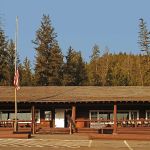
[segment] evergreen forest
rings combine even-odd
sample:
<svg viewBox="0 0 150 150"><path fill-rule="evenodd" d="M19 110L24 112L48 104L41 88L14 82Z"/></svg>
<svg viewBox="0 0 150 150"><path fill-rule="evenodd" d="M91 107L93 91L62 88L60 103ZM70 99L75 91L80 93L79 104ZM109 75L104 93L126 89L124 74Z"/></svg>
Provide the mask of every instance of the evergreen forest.
<svg viewBox="0 0 150 150"><path fill-rule="evenodd" d="M51 19L49 15L43 15L39 27L36 31L35 38L31 41L33 45L35 53L35 63L33 67L31 67L31 62L27 57L21 62L18 53L17 56L17 64L20 76L20 86L149 86L150 84L150 31L148 30L146 22L141 18L139 19L139 23L137 26L139 27L138 40L135 44L139 44L139 54L125 53L120 52L116 54L111 52L107 47L102 51L98 45L94 43L91 50L91 55L89 61L85 62L83 57L82 52L75 49L70 45L67 50L67 54L65 55L63 54L60 46L59 45L59 41L57 41L57 34L52 24ZM0 86L12 86L13 84L15 63L15 42L11 39L5 35L2 25L0 23Z"/></svg>

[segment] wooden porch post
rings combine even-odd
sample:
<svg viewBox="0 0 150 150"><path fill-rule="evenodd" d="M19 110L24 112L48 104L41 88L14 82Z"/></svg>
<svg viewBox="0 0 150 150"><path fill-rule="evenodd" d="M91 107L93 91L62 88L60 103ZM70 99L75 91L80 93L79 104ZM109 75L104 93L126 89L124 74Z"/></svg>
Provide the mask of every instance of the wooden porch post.
<svg viewBox="0 0 150 150"><path fill-rule="evenodd" d="M52 108L52 127L55 128L55 110L56 109Z"/></svg>
<svg viewBox="0 0 150 150"><path fill-rule="evenodd" d="M72 107L72 120L75 125L76 113L76 106L74 104Z"/></svg>
<svg viewBox="0 0 150 150"><path fill-rule="evenodd" d="M114 125L113 134L117 134L117 104L118 103L114 102L114 110L113 115L114 113L113 117L114 115Z"/></svg>
<svg viewBox="0 0 150 150"><path fill-rule="evenodd" d="M76 132L75 127L76 113L76 108L75 104L73 105L72 106L72 118L71 116L72 120L70 122L70 126L69 124L70 128L70 134L72 134L73 130L72 129L73 127L75 132Z"/></svg>
<svg viewBox="0 0 150 150"><path fill-rule="evenodd" d="M32 134L35 134L35 106L33 104L31 109L32 115L32 126L31 131L32 129Z"/></svg>

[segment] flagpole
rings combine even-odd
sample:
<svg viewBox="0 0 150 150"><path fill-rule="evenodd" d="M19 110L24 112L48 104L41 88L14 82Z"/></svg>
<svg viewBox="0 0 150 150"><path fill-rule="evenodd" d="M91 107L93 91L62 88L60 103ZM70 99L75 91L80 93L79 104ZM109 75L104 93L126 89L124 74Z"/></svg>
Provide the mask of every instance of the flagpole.
<svg viewBox="0 0 150 150"><path fill-rule="evenodd" d="M18 38L17 40L18 36L18 15L16 18L16 27L15 40L15 73L16 75L17 67L17 42ZM15 86L15 117L14 128L14 132L17 132L18 130L17 117L17 89Z"/></svg>

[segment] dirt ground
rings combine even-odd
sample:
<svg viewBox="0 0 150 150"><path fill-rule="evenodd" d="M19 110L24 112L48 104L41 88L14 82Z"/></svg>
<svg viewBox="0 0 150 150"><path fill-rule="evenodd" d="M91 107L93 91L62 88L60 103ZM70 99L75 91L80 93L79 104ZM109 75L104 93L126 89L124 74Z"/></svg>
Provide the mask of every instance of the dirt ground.
<svg viewBox="0 0 150 150"><path fill-rule="evenodd" d="M0 139L0 150L25 150L59 150L71 150L75 149L80 150L150 150L150 141L143 141L123 140L90 140L88 136L86 135L64 135L60 134L50 135L46 134L48 135L35 135L30 139Z"/></svg>

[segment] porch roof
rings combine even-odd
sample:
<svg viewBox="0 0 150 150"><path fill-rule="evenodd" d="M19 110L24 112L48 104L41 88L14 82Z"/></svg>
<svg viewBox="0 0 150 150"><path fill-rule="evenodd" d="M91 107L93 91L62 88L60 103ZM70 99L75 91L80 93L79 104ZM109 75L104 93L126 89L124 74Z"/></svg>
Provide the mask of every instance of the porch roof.
<svg viewBox="0 0 150 150"><path fill-rule="evenodd" d="M43 86L37 87L39 86L35 87L21 87L21 88L17 93L17 101L20 102L82 102L109 101L149 101L150 103L150 87L132 86L121 86L109 87L89 86ZM13 102L14 100L14 87L2 86L0 86L0 102Z"/></svg>

